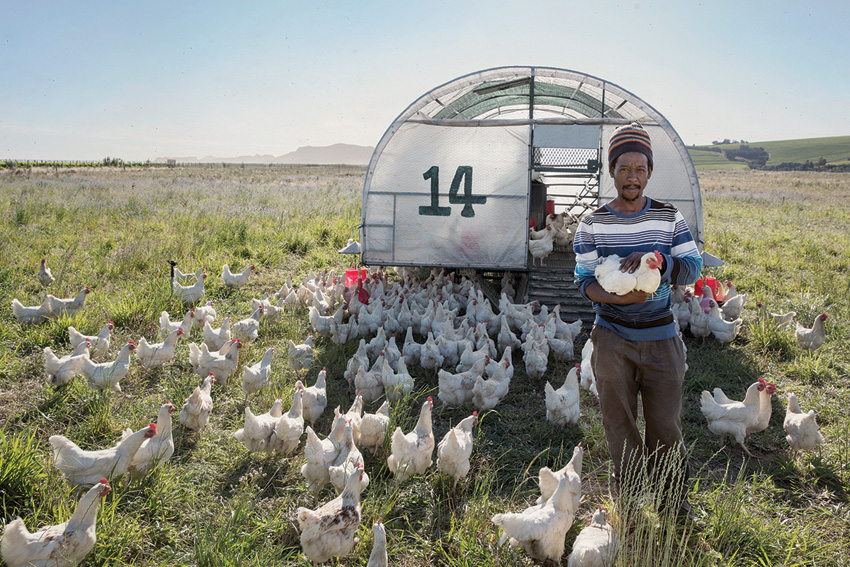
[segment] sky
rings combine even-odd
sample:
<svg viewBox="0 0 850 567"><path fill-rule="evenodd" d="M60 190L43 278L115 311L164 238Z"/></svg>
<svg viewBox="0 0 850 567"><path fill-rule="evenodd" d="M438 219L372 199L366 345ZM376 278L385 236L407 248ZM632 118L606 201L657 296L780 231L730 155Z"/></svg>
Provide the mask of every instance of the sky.
<svg viewBox="0 0 850 567"><path fill-rule="evenodd" d="M657 109L672 125L686 144L706 144L726 138L751 142L850 135L850 75L844 68L850 49L850 2L842 1L687 0L619 2L604 0L469 1L333 0L178 1L6 2L0 22L0 159L97 160L112 156L136 162L160 157L282 155L303 147L336 144L376 145L395 118L423 94L458 77L484 69L513 65L555 67L597 76L627 90Z"/></svg>

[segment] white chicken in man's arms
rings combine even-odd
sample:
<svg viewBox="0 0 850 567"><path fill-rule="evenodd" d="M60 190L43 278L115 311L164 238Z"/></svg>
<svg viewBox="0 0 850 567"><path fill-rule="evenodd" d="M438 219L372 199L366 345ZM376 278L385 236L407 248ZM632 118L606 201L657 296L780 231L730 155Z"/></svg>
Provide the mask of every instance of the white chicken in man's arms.
<svg viewBox="0 0 850 567"><path fill-rule="evenodd" d="M605 291L617 295L625 295L632 291L640 291L651 294L656 291L661 281L661 273L664 263L663 256L657 251L641 254L638 267L634 267L634 262L630 260L631 256L624 258L614 255L605 257L595 269L594 274L599 284Z"/></svg>

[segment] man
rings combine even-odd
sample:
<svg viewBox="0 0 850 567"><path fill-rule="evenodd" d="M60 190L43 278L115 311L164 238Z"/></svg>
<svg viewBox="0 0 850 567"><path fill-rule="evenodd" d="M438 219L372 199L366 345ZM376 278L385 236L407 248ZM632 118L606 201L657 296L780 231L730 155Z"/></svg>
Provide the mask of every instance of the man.
<svg viewBox="0 0 850 567"><path fill-rule="evenodd" d="M686 285L696 282L702 269L702 259L683 217L676 208L645 196L644 192L653 171L653 158L650 137L639 123L634 122L614 130L609 143L608 163L617 193L616 198L583 218L575 234L574 249L577 257L576 282L582 294L593 303L596 317L591 336L594 348L591 363L596 378L603 423L616 481L622 493L625 482L646 462L652 466L660 457L680 457L680 475L670 475L669 464L660 464L655 472L665 489L661 497L662 506L688 516L690 508L685 497L687 473L682 436L681 415L685 354L671 311L670 284ZM620 271L633 273L638 269L642 254L658 250L663 259L660 269L661 284L654 294L638 291L617 295L605 291L594 276L594 269L603 258L615 254L623 258ZM638 394L642 401L645 424L645 440L641 439L637 423Z"/></svg>

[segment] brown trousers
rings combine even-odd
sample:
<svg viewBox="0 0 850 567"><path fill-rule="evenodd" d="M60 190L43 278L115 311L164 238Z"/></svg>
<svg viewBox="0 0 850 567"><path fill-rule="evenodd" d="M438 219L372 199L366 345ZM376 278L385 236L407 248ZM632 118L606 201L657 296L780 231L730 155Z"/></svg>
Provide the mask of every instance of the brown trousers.
<svg viewBox="0 0 850 567"><path fill-rule="evenodd" d="M595 325L590 333L594 348L591 363L596 380L604 427L610 456L613 462L615 478L620 489L623 479L629 477L626 467L648 462L651 470L656 467L654 462L667 455L674 448L681 457L682 469L677 478L653 478L671 491L663 500L678 499L683 495L684 483L687 478L687 465L684 461L684 451L681 421L683 386L685 370L685 355L681 339L677 337L654 341L633 341L625 340L609 329ZM645 440L642 440L637 421L639 394L641 399L645 424Z"/></svg>

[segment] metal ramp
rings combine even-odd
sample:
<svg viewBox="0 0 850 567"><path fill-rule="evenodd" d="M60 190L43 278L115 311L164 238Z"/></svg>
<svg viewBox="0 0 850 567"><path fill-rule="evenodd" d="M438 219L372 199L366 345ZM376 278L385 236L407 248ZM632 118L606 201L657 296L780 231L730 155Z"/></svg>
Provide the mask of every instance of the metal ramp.
<svg viewBox="0 0 850 567"><path fill-rule="evenodd" d="M577 319L583 320L583 329L588 329L592 326L595 316L591 303L581 296L574 282L575 256L571 251L555 251L544 259L542 267L529 265L525 295L522 302L538 301L542 304L546 304L550 311L559 303L561 318L566 322L571 322Z"/></svg>

